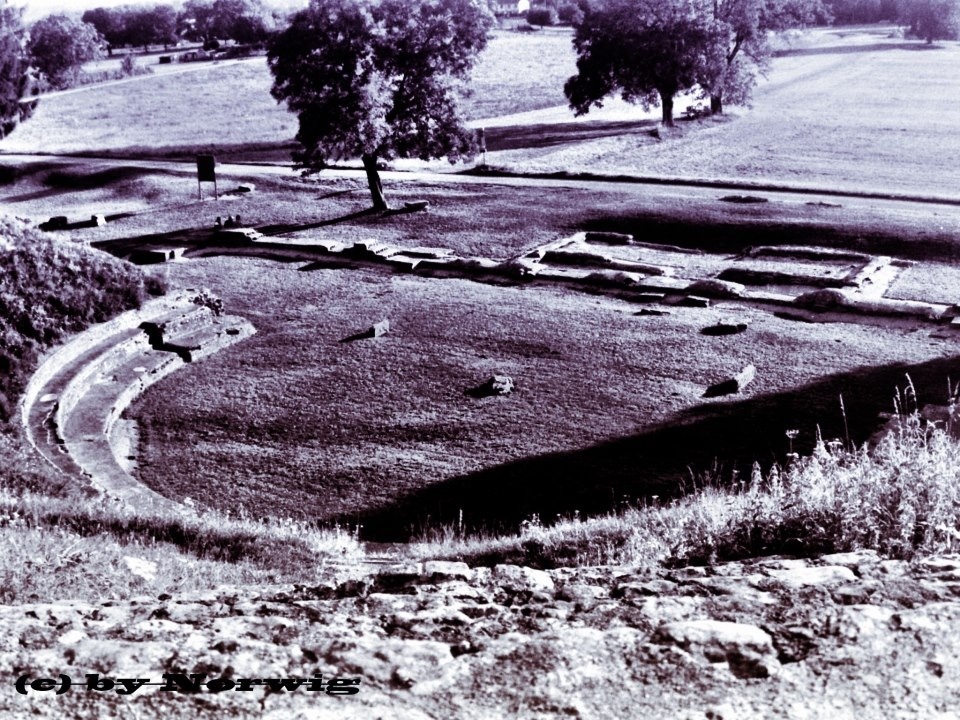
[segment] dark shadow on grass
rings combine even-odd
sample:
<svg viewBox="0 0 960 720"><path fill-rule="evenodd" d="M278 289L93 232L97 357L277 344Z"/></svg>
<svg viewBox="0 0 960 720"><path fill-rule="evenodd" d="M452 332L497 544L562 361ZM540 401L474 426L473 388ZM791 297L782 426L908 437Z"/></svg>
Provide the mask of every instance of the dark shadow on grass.
<svg viewBox="0 0 960 720"><path fill-rule="evenodd" d="M622 214L592 217L584 221L580 229L587 231L627 233L655 245L668 245L714 253L741 253L754 246L803 245L847 250L871 254L881 254L920 260L960 258L960 245L950 233L905 239L901 231L859 226L843 227L811 222L784 222L767 219L764 205L733 206L750 209L752 216L738 215L725 220L692 211L686 216L661 214L655 211L642 214Z"/></svg>
<svg viewBox="0 0 960 720"><path fill-rule="evenodd" d="M525 148L542 148L579 143L606 137L639 134L647 135L649 130L658 125L658 121L646 120L634 121L594 121L496 127L485 129L485 139L487 150L491 151L510 150Z"/></svg>
<svg viewBox="0 0 960 720"><path fill-rule="evenodd" d="M362 340L375 338L376 336L375 330L371 328L371 329L356 333L347 337L342 338L339 343L343 344L350 343Z"/></svg>
<svg viewBox="0 0 960 720"><path fill-rule="evenodd" d="M0 198L0 202L12 203L25 202L68 194L72 192L89 190L108 189L121 183L128 182L152 175L172 175L177 173L161 169L132 166L124 166L107 168L90 172L86 164L79 163L75 165L60 163L33 163L26 174L14 168L12 173L0 171L0 184L21 180L28 175L35 175L46 172L46 176L42 180L44 188Z"/></svg>
<svg viewBox="0 0 960 720"><path fill-rule="evenodd" d="M898 43L879 43L859 45L848 45L807 48L801 48L780 50L773 53L774 57L807 56L838 54L855 54L869 52L900 50L909 50L916 51L942 49L939 44L928 44L924 42L902 42Z"/></svg>
<svg viewBox="0 0 960 720"><path fill-rule="evenodd" d="M339 521L363 524L365 539L380 541L405 541L422 528L456 524L460 511L469 530L515 531L521 522L536 514L547 524L559 516L603 514L615 508L679 496L693 477L717 467L728 482L734 470L747 479L755 461L766 471L789 451L786 430L800 430L792 448L806 454L813 448L818 426L824 438L844 438L848 426L851 440L861 445L881 424L879 413L892 411L896 387L905 387L908 373L917 389L921 404L944 403L948 378L960 377L960 360L951 357L914 365L895 364L839 374L784 392L764 396L708 401L640 434L613 440L583 449L526 458L451 479L421 489L384 508L341 515ZM846 419L841 411L842 395Z"/></svg>

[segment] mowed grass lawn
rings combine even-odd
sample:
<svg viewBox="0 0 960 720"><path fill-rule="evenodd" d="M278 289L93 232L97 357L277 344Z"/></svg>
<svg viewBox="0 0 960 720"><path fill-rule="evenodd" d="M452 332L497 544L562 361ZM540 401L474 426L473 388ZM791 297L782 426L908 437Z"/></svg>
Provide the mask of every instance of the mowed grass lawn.
<svg viewBox="0 0 960 720"><path fill-rule="evenodd" d="M769 78L758 85L752 110L732 107L729 119L680 124L680 135L661 142L642 130L578 142L529 143L528 147L487 154L489 164L499 167L547 172L566 170L781 183L799 187L923 194L960 199L960 145L955 138L960 122L960 74L960 44L951 41L932 45L889 37L891 28L858 30L842 36L829 30L812 30L788 54L775 58ZM570 126L568 133L575 137L581 126Z"/></svg>
<svg viewBox="0 0 960 720"><path fill-rule="evenodd" d="M0 150L8 152L72 153L122 150L154 155L180 151L253 149L291 143L297 131L297 118L270 96L272 78L264 57L236 63L196 64L191 72L151 76L132 82L89 89L42 100L33 118L0 144ZM463 114L471 120L564 104L563 82L576 71L569 31L530 33L497 31L475 67L469 97L463 98ZM153 55L143 62L157 62Z"/></svg>
<svg viewBox="0 0 960 720"><path fill-rule="evenodd" d="M932 45L891 37L893 28L869 28L841 33L826 29L811 30L774 62L769 78L759 83L752 110L732 107L726 120L683 123L679 134L661 141L649 135L650 122L638 107L636 127L613 125L604 118L630 119L617 104L615 117L598 110L576 121L571 114L547 113L545 126L534 132L522 127L497 129L505 150L492 147L486 158L489 165L516 171L566 171L743 180L845 190L873 190L958 197L960 148L953 135L960 124L960 80L954 70L960 63L960 45L950 42ZM269 96L270 76L263 58L241 63L199 67L195 72L151 77L140 81L42 100L36 116L0 144L7 152L122 152L147 155L180 154L212 149L225 158L287 160L297 120ZM539 33L497 32L475 70L471 96L463 101L466 117L477 119L565 105L563 82L576 71L569 30ZM538 125L536 115L523 121Z"/></svg>
<svg viewBox="0 0 960 720"><path fill-rule="evenodd" d="M811 325L783 320L757 310L723 306L704 310L677 308L664 317L637 317L638 306L618 300L539 287L499 287L462 280L432 280L369 270L301 270L302 264L238 258L201 258L158 268L174 286L207 286L224 298L228 310L249 317L259 332L241 344L187 368L149 390L131 411L141 426L140 478L162 493L253 515L356 519L397 541L406 527L427 519L453 521L461 508L468 523L489 526L516 523L526 515L605 511L623 500L676 493L683 480L718 461L729 470L736 462L769 461L787 450L786 429L801 429L797 447L810 447L818 424L826 434L844 434L838 396L844 394L850 425L861 440L907 371L931 397L942 389L954 343L931 340L928 331L839 324ZM744 396L705 402L704 388L739 371L748 362L759 367L758 379ZM512 376L517 390L508 397L475 398L467 393L496 373ZM720 319L750 322L747 334L714 338L699 331ZM342 342L387 317L391 332L379 338Z"/></svg>

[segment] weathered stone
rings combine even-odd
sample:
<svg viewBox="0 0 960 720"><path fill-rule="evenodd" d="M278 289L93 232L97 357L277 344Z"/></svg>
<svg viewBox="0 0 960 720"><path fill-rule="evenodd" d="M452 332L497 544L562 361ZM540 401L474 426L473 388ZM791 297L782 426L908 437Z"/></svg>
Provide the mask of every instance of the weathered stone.
<svg viewBox="0 0 960 720"><path fill-rule="evenodd" d="M856 575L848 567L838 566L826 566L822 567L809 567L781 570L770 570L768 574L784 585L791 587L800 587L812 585L828 585L856 581Z"/></svg>
<svg viewBox="0 0 960 720"><path fill-rule="evenodd" d="M459 580L470 581L474 574L467 564L462 562L438 561L429 561L424 563L422 573L422 577L426 580L433 583L444 582Z"/></svg>
<svg viewBox="0 0 960 720"><path fill-rule="evenodd" d="M851 300L845 293L837 289L827 288L809 292L799 296L794 300L794 304L800 307L816 311L825 311L848 306L851 304Z"/></svg>
<svg viewBox="0 0 960 720"><path fill-rule="evenodd" d="M374 585L377 590L393 590L404 587L419 580L422 574L423 569L421 563L404 563L387 567L377 574L374 580Z"/></svg>
<svg viewBox="0 0 960 720"><path fill-rule="evenodd" d="M669 623L661 626L652 637L654 643L672 644L688 652L701 655L710 662L727 662L733 675L743 678L768 677L779 668L771 636L759 628L750 625L712 620L692 620Z"/></svg>
<svg viewBox="0 0 960 720"><path fill-rule="evenodd" d="M731 394L738 393L755 379L756 373L755 365L749 364L741 372L729 379L710 386L705 392L704 397L714 397Z"/></svg>
<svg viewBox="0 0 960 720"><path fill-rule="evenodd" d="M379 337L386 334L390 331L390 323L388 319L385 319L381 321L374 324L371 329L372 337Z"/></svg>
<svg viewBox="0 0 960 720"><path fill-rule="evenodd" d="M105 226L107 222L106 216L101 214L96 214L91 217L91 221L93 225L98 227Z"/></svg>
<svg viewBox="0 0 960 720"><path fill-rule="evenodd" d="M549 574L544 571L513 565L496 565L493 570L491 576L492 582L500 588L510 593L527 592L545 592L550 593L554 592L555 586L553 581Z"/></svg>
<svg viewBox="0 0 960 720"><path fill-rule="evenodd" d="M689 295L680 299L677 304L686 307L706 308L710 306L711 302L709 298L691 295Z"/></svg>
<svg viewBox="0 0 960 720"><path fill-rule="evenodd" d="M584 241L588 243L592 243L612 245L628 245L632 243L634 239L633 235L615 232L597 231L585 232Z"/></svg>
<svg viewBox="0 0 960 720"><path fill-rule="evenodd" d="M65 229L69 223L67 216L60 215L62 216L54 216L40 225L41 229L46 230L56 230Z"/></svg>
<svg viewBox="0 0 960 720"><path fill-rule="evenodd" d="M404 209L411 212L421 211L426 210L429 206L429 202L425 200L421 200L417 201L409 201L404 203Z"/></svg>
<svg viewBox="0 0 960 720"><path fill-rule="evenodd" d="M711 326L702 329L701 334L712 336L723 336L742 333L747 329L748 325L746 322L719 322Z"/></svg>
<svg viewBox="0 0 960 720"><path fill-rule="evenodd" d="M744 195L729 195L720 198L721 201L730 203L741 204L757 204L768 203L768 199L760 196Z"/></svg>
<svg viewBox="0 0 960 720"><path fill-rule="evenodd" d="M514 389L514 383L512 377L501 375L495 375L479 386L467 391L470 396L477 397L502 396L509 395Z"/></svg>
<svg viewBox="0 0 960 720"><path fill-rule="evenodd" d="M742 297L745 292L745 286L741 283L713 278L709 278L696 281L686 287L686 292L691 295L718 299L727 298L735 298Z"/></svg>

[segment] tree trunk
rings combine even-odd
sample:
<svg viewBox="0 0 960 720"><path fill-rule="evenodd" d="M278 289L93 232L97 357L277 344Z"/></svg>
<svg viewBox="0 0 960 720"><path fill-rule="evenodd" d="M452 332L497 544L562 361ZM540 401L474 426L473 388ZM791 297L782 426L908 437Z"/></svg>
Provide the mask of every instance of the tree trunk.
<svg viewBox="0 0 960 720"><path fill-rule="evenodd" d="M718 115L723 114L723 106L722 91L718 91L710 96L710 102L711 114Z"/></svg>
<svg viewBox="0 0 960 720"><path fill-rule="evenodd" d="M662 107L662 124L667 127L675 127L673 116L674 97L672 93L660 92Z"/></svg>
<svg viewBox="0 0 960 720"><path fill-rule="evenodd" d="M382 184L380 178L377 166L377 159L376 155L370 154L365 154L361 156L367 178L374 209L380 211L388 210L388 206L383 194Z"/></svg>

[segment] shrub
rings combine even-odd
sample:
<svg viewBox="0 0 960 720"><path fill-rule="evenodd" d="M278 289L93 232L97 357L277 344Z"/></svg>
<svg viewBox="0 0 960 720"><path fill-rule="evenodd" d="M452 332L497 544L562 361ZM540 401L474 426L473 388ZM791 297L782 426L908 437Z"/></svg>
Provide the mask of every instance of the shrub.
<svg viewBox="0 0 960 720"><path fill-rule="evenodd" d="M543 6L534 6L529 9L526 16L527 22L531 25L539 25L540 27L557 25L558 18L558 14L555 8Z"/></svg>
<svg viewBox="0 0 960 720"><path fill-rule="evenodd" d="M143 276L138 268L99 251L53 238L31 228L22 222L0 217L0 422L8 420L16 403L16 399L33 369L38 355L69 333L76 332L119 313L139 306L145 295Z"/></svg>
<svg viewBox="0 0 960 720"><path fill-rule="evenodd" d="M129 77L133 76L136 71L136 61L134 55L129 53L124 56L121 62L121 72L124 76Z"/></svg>

